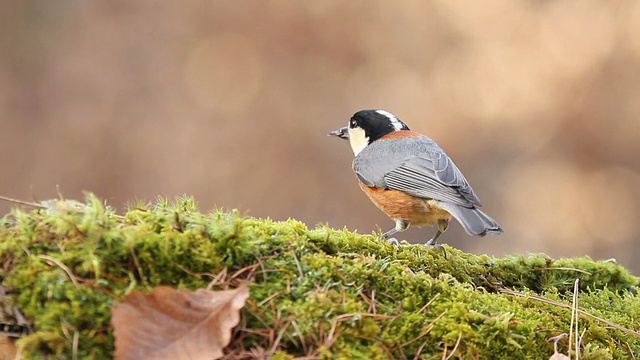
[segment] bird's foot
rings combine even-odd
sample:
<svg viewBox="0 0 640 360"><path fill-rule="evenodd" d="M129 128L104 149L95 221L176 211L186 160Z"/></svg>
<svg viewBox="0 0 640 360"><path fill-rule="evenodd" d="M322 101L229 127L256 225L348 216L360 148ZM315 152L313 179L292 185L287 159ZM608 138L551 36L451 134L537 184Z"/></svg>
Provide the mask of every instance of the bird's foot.
<svg viewBox="0 0 640 360"><path fill-rule="evenodd" d="M395 238L388 238L386 239L388 243L393 244L397 246L401 245L400 244L399 241Z"/></svg>
<svg viewBox="0 0 640 360"><path fill-rule="evenodd" d="M444 256L446 260L447 255L446 250L442 244L438 244L435 240L436 239L429 239L431 240L427 241L424 245L430 248L433 248L442 251L444 255Z"/></svg>

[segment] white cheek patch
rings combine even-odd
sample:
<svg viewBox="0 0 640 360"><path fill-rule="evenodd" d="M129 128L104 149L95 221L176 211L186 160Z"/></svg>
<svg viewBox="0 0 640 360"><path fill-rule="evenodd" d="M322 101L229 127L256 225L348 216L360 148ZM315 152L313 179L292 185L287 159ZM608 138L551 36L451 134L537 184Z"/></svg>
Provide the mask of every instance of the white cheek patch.
<svg viewBox="0 0 640 360"><path fill-rule="evenodd" d="M403 123L394 115L384 110L376 110L376 114L377 113L386 117L389 119L392 125L396 131L402 130L403 126Z"/></svg>
<svg viewBox="0 0 640 360"><path fill-rule="evenodd" d="M356 157L369 143L369 139L366 135L364 130L360 128L351 128L348 130L349 134L349 139L352 150Z"/></svg>

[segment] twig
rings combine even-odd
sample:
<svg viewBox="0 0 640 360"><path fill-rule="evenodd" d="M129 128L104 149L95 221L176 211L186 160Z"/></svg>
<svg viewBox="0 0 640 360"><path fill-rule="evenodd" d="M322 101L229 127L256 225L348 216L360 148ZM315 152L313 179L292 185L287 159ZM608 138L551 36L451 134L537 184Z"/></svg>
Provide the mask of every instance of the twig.
<svg viewBox="0 0 640 360"><path fill-rule="evenodd" d="M285 326L282 327L277 336L269 352L270 357L271 356L275 353L280 342L285 332L291 323L291 321L288 321Z"/></svg>
<svg viewBox="0 0 640 360"><path fill-rule="evenodd" d="M373 314L375 314L377 313L376 306L375 293L376 295L376 289L373 289L371 292L371 310Z"/></svg>
<svg viewBox="0 0 640 360"><path fill-rule="evenodd" d="M40 254L38 257L52 262L59 267L64 271L65 271L72 282L77 286L79 285L78 281L69 268L63 263L57 259L53 257L48 255Z"/></svg>
<svg viewBox="0 0 640 360"><path fill-rule="evenodd" d="M568 305L539 296L524 293L505 288L501 288L498 290L502 293L531 299L543 302L561 307L568 309L572 309L572 306ZM585 317L587 317L598 320L608 325L613 328L636 337L640 338L640 333L617 324L597 316L589 313L583 310L577 309L577 312Z"/></svg>
<svg viewBox="0 0 640 360"><path fill-rule="evenodd" d="M575 360L579 360L579 343L580 339L579 335L579 317L577 312L578 310L579 284L579 278L576 278L574 286L573 307L572 313L574 313L575 313L575 345L576 356ZM572 314L573 319L574 315Z"/></svg>
<svg viewBox="0 0 640 360"><path fill-rule="evenodd" d="M75 330L77 331L74 331L72 346L72 360L77 360L78 358L79 337L79 331Z"/></svg>
<svg viewBox="0 0 640 360"><path fill-rule="evenodd" d="M458 338L450 355L446 357L446 359L444 360L449 360L455 353L461 341L462 335L462 331L460 331L459 334ZM445 354L446 352L446 347L445 349Z"/></svg>
<svg viewBox="0 0 640 360"><path fill-rule="evenodd" d="M229 280L233 280L237 278L241 275L248 271L249 271L249 275L247 275L247 278L251 278L255 272L255 271L259 266L259 264L251 264L253 265L246 266L238 270L232 274Z"/></svg>
<svg viewBox="0 0 640 360"><path fill-rule="evenodd" d="M416 313L421 313L437 299L440 295L440 293L436 293L419 311Z"/></svg>
<svg viewBox="0 0 640 360"><path fill-rule="evenodd" d="M400 347L403 347L409 344L414 342L428 334L432 329L434 326L435 322L442 318L445 314L446 314L447 310L444 310L441 314L436 317L431 323L429 323L423 332L413 339L406 342L400 345Z"/></svg>
<svg viewBox="0 0 640 360"><path fill-rule="evenodd" d="M306 355L307 353L308 355L309 351L305 342L304 339L303 335L299 326L295 320L292 320L291 323L293 326L300 339L302 348Z"/></svg>
<svg viewBox="0 0 640 360"><path fill-rule="evenodd" d="M276 297L286 293L286 291L284 290L280 290L271 295L258 303L258 306L261 307Z"/></svg>
<svg viewBox="0 0 640 360"><path fill-rule="evenodd" d="M637 359L635 355L634 354L634 353L629 344L630 343L625 342L625 344L630 355L632 356L633 360L636 360Z"/></svg>
<svg viewBox="0 0 640 360"><path fill-rule="evenodd" d="M39 203L25 201L11 198L3 196L0 196L0 200L2 200L8 202L15 203L28 206L44 209L47 209L47 207Z"/></svg>
<svg viewBox="0 0 640 360"><path fill-rule="evenodd" d="M575 322L576 350L576 360L578 360L578 351L579 353L578 344L578 315L577 311L578 309L577 305L578 293L578 286L579 280L577 277L574 284L574 291L572 299L570 331L569 334L569 341L568 354L571 353L574 328L574 320Z"/></svg>
<svg viewBox="0 0 640 360"><path fill-rule="evenodd" d="M304 274L300 263L295 253L296 252L292 250L291 252L294 258L297 268L299 272L300 278L304 278Z"/></svg>
<svg viewBox="0 0 640 360"><path fill-rule="evenodd" d="M419 347L413 360L418 360L421 358L419 357L422 352L422 351L428 342L429 340L428 338L426 341L422 343L420 347Z"/></svg>
<svg viewBox="0 0 640 360"><path fill-rule="evenodd" d="M145 285L147 283L146 282L142 268L140 262L136 253L134 244L131 240L130 244L130 249L133 259L141 280Z"/></svg>
<svg viewBox="0 0 640 360"><path fill-rule="evenodd" d="M581 269L566 267L555 267L547 268L549 267L544 267L542 268L537 268L537 270L565 270L574 271L582 273L589 275L593 275L593 274L587 271Z"/></svg>

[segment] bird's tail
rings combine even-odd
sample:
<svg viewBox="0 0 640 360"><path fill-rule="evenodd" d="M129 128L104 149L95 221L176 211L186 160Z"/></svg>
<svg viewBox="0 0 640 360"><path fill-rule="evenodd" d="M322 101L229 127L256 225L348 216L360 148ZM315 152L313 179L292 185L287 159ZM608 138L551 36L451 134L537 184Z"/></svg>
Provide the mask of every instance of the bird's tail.
<svg viewBox="0 0 640 360"><path fill-rule="evenodd" d="M503 230L499 226L495 220L477 208L468 208L449 203L440 202L439 205L453 215L453 216L463 227L468 234L474 236L484 236L487 234L502 234Z"/></svg>

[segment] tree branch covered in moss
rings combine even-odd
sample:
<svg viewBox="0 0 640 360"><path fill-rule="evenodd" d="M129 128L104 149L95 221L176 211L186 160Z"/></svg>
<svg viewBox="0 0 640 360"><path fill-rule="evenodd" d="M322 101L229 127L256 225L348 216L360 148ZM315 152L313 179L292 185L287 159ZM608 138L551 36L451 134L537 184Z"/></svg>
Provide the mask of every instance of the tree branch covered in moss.
<svg viewBox="0 0 640 360"><path fill-rule="evenodd" d="M556 304L570 305L575 278L580 278L579 308L619 326L618 330L590 316L581 317L581 359L625 359L640 354L640 337L636 336L640 315L640 300L637 294L638 279L617 264L582 258L554 260L544 255L517 256L498 259L468 254L447 246L447 259L439 251L418 245L393 246L372 236L320 226L312 229L295 220L279 222L242 216L235 211L200 213L193 198L182 198L172 203L162 198L155 204L134 204L122 217L90 193L84 202L66 202L63 207L54 201L29 212L16 209L0 220L0 257L2 284L8 291L10 300L27 316L35 332L18 342L27 359L46 354L69 359L74 351L79 358L109 359L113 354L114 341L109 323L111 307L125 295L136 289L149 290L159 285L193 289L210 287L215 290L232 288L241 283L250 283L251 295L226 356L230 359L251 359L266 355L278 360L297 357L342 358L438 359L451 354L466 359L548 358L553 352L553 343L546 340L569 330L572 310ZM560 341L558 348L566 353L568 343ZM73 348L73 337L79 338L77 350ZM504 289L526 295L517 296Z"/></svg>

